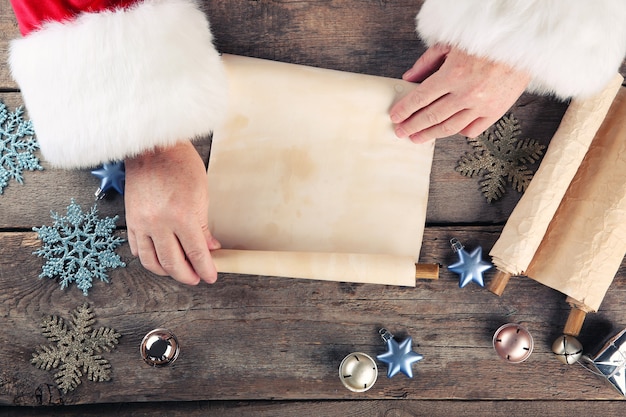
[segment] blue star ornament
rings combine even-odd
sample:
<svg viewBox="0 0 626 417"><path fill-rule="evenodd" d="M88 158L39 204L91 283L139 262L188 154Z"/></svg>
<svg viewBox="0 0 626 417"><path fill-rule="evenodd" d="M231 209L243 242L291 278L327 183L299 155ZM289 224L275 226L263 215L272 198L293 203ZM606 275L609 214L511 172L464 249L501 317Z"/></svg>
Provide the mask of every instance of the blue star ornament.
<svg viewBox="0 0 626 417"><path fill-rule="evenodd" d="M390 378L397 374L400 371L410 378L413 378L412 364L423 359L423 355L417 353L412 350L412 338L410 336L400 344L392 338L386 340L388 351L385 353L377 356L377 359L386 364L387 364L387 377Z"/></svg>
<svg viewBox="0 0 626 417"><path fill-rule="evenodd" d="M462 248L457 250L459 258L458 262L448 266L449 270L460 275L459 287L462 288L472 281L481 286L484 286L483 276L483 272L493 267L492 264L482 261L482 247L477 247L473 252L469 254Z"/></svg>
<svg viewBox="0 0 626 417"><path fill-rule="evenodd" d="M124 195L125 175L125 170L124 163L120 161L116 162L104 163L101 168L91 171L92 174L101 180L100 186L96 192L96 197L100 199L111 189L117 191L120 195Z"/></svg>

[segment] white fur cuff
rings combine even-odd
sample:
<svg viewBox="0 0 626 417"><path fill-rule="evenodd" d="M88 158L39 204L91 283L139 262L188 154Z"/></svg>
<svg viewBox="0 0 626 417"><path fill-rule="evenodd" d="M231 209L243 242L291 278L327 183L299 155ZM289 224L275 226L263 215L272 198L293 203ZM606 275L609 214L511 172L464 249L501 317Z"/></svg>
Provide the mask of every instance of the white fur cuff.
<svg viewBox="0 0 626 417"><path fill-rule="evenodd" d="M551 93L561 98L590 95L601 90L616 74L626 51L626 6L623 0L576 0L572 1L520 0L426 0L417 17L417 31L429 47L437 42L459 47L471 54L486 57L528 71L533 77L528 91L543 93Z"/></svg>
<svg viewBox="0 0 626 417"><path fill-rule="evenodd" d="M147 0L130 9L84 14L72 21L47 23L39 30L12 42L9 61L13 76L20 87L45 158L53 165L66 168L91 167L110 160L121 160L157 146L170 146L178 141L208 134L219 124L226 110L227 83L221 60L213 45L208 21L192 0Z"/></svg>

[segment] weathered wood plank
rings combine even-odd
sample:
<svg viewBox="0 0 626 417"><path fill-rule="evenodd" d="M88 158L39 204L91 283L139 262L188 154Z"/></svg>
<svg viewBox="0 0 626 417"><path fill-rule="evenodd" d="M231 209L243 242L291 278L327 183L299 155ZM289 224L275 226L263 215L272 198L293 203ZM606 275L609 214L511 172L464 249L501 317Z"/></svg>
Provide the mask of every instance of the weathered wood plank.
<svg viewBox="0 0 626 417"><path fill-rule="evenodd" d="M497 224L505 222L521 195L510 187L502 199L489 204L480 191L479 178L465 178L454 170L462 154L474 151L462 136L458 135L437 141L433 162L427 219L427 223L476 223ZM93 195L99 184L99 180L91 175L87 169L70 171L55 169L42 157L43 171L26 172L23 186L12 181L0 197L0 228L29 228L42 225L49 220L50 209L61 213L73 198L84 207L94 204ZM547 145L558 125L565 109L564 105L547 99L524 95L511 111L520 121L524 138L531 137ZM113 193L110 198L97 205L102 214L109 216L120 215L119 226L125 225L123 199ZM0 93L0 98L11 110L23 104L19 93ZM207 160L211 141L207 138L196 142L199 151Z"/></svg>
<svg viewBox="0 0 626 417"><path fill-rule="evenodd" d="M10 88L17 88L17 86L11 77L10 74L7 63L8 59L9 41L20 36L20 34L14 14L9 0L0 0L0 90Z"/></svg>
<svg viewBox="0 0 626 417"><path fill-rule="evenodd" d="M476 416L507 417L514 416L569 417L583 414L591 416L616 417L623 417L624 401L477 401L473 402L455 401L427 401L415 400L393 401L366 400L360 401L253 402L191 402L136 404L111 404L95 406L79 406L55 408L43 407L27 409L14 407L5 409L5 417L35 417L39 416L54 417L85 417L111 415L122 417L137 417L164 416L165 409L169 417L197 417L217 414L221 417L277 417L312 416L334 417L359 416L414 417L420 416L439 417L464 417Z"/></svg>
<svg viewBox="0 0 626 417"><path fill-rule="evenodd" d="M49 222L51 210L62 214L72 198L86 210L96 202L94 195L101 181L91 174L89 169L72 170L56 169L44 158L41 152L36 152L44 171L25 171L23 185L11 180L0 196L0 229L29 229L35 226L40 226ZM111 217L119 215L120 219L117 224L121 227L125 225L124 208L123 198L113 191L110 195L98 203L98 208L101 215ZM0 101L4 102L11 111L24 106L21 95L17 93L0 93ZM210 150L210 138L201 138L196 141L196 149L207 163ZM27 111L24 117L28 118Z"/></svg>
<svg viewBox="0 0 626 417"><path fill-rule="evenodd" d="M359 1L355 2L294 2L239 1L204 2L203 7L212 20L218 48L224 52L240 54L335 69L394 77L400 76L423 50L414 33L413 17L422 2L413 0L390 2ZM453 170L462 154L471 150L462 137L458 136L437 142L431 181L431 193L427 219L428 223L469 223L473 222L499 224L505 221L520 196L515 190L509 190L503 199L490 205L479 192L478 179L463 178ZM27 173L28 187L9 186L0 200L0 228L26 228L41 224L47 217L50 209L62 210L72 196L83 204L89 204L98 182L85 171L66 172L53 170L48 168L48 172ZM555 130L565 109L565 105L546 98L523 95L511 112L520 120L524 136L547 143ZM110 204L100 205L106 215L121 214L120 224L124 224L122 200L118 198ZM19 95L3 94L0 98L14 106L21 105ZM15 32L8 29L0 34L0 45L4 45ZM7 5L0 10L9 10L8 0L1 0Z"/></svg>
<svg viewBox="0 0 626 417"><path fill-rule="evenodd" d="M422 4L421 0L376 1L292 1L222 0L216 1L205 0L201 4L210 19L218 48L225 52L344 70L396 77L402 74L424 50L415 33L414 17ZM0 88L17 88L5 64L7 58L9 41L20 36L9 0L0 0ZM619 71L626 75L626 60Z"/></svg>
<svg viewBox="0 0 626 417"><path fill-rule="evenodd" d="M459 290L458 277L444 269L438 281L419 281L415 289L250 276L221 276L216 285L183 286L168 278L155 277L143 270L131 256L127 244L119 251L129 267L111 272L111 284L96 283L87 298L74 286L63 293L54 281L37 279L42 261L30 253L39 246L34 233L0 233L0 309L4 330L0 336L0 402L9 405L38 405L43 391L48 402L70 404L159 401L295 399L302 400L327 399L518 399L569 400L616 399L621 398L606 382L578 366L566 367L555 359L550 350L551 343L560 333L569 309L563 296L528 279L514 279L500 299L474 284ZM97 384L85 380L75 391L62 396L54 387L52 374L35 368L28 362L36 346L47 342L38 329L43 314L64 315L87 300L99 316L96 326L114 327L123 335L117 351L105 354L113 366L113 381ZM386 326L400 340L411 334L417 351L426 358L415 366L415 379L400 375L388 380L381 365L379 380L369 392L355 395L341 386L336 367L345 355L359 350L376 356L385 350L376 330ZM447 241L455 235L470 248L480 244L488 251L498 235L499 227L464 228L428 228L424 242L424 262L438 261L446 265L456 261ZM507 321L525 323L535 338L535 351L527 362L517 365L506 364L495 355L490 342L494 331ZM142 336L155 327L169 327L179 338L182 354L173 366L157 370L144 364L137 351ZM618 281L612 288L601 312L590 317L583 330L582 343L590 347L616 330L608 323L622 323L626 313L622 300L626 284Z"/></svg>
<svg viewBox="0 0 626 417"><path fill-rule="evenodd" d="M43 261L31 254L39 245L34 233L19 231L50 223L49 210L63 212L72 197L85 207L91 205L98 181L85 170L71 172L52 169L44 160L46 171L26 173L26 185L11 184L0 198L0 321L4 330L0 336L0 404L15 405L117 403L109 405L0 409L3 415L162 415L164 405L170 415L320 415L568 415L586 413L612 416L622 412L622 401L595 401L622 399L606 382L577 366L565 367L553 358L549 346L560 333L569 310L562 295L525 278L514 279L500 299L473 285L459 290L457 276L443 269L439 281L420 281L414 289L249 276L223 275L214 286L187 287L146 272L131 255L126 245L119 250L129 267L111 272L111 284L96 283L88 298L74 287L62 293L55 281L37 279ZM203 8L211 18L218 48L225 52L397 78L423 50L413 31L413 17L422 1L282 1L220 0L203 2ZM478 190L478 180L462 178L453 170L460 156L470 149L461 137L455 137L437 142L431 182L428 222L435 225L472 224L477 226L427 227L421 261L448 264L456 261L447 241L456 236L469 248L482 245L486 253L496 240L501 226L479 226L504 222L520 196L509 190L503 200L488 206ZM68 318L69 311L88 300L98 315L96 326L112 326L124 335L117 350L103 355L113 363L113 381L97 384L84 380L75 392L62 396L54 386L52 374L35 368L28 362L36 345L47 343L38 326L43 315L54 314ZM377 384L365 394L353 394L343 388L337 377L337 365L346 354L359 350L374 355L385 351L376 331L384 325L400 339L410 335L424 360L416 365L414 380L400 375L388 380L381 365ZM626 268L623 264L598 314L588 316L580 338L589 352L626 323L625 284ZM566 106L547 99L524 95L512 110L521 122L524 135L547 143ZM522 322L535 336L535 351L527 362L517 365L500 362L490 344L494 330L505 322ZM139 358L138 345L145 332L160 326L172 328L182 344L181 356L173 366L159 370L148 367ZM5 63L9 39L20 36L8 0L0 0L0 90L15 87ZM101 215L122 215L118 225L124 229L123 202L119 197L99 203ZM22 105L19 94L1 93L0 98L11 107ZM200 153L207 155L209 139L199 142ZM275 402L266 399L297 400Z"/></svg>

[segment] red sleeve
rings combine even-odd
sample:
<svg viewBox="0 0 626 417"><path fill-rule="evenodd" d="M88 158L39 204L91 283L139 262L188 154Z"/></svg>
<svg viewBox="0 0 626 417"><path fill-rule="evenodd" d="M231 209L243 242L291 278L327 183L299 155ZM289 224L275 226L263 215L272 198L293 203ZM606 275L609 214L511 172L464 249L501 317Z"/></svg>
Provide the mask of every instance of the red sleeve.
<svg viewBox="0 0 626 417"><path fill-rule="evenodd" d="M55 21L72 20L76 15L86 12L99 12L110 9L126 8L133 4L138 2L138 0L10 0L18 22L21 33L25 36L32 31L38 29L47 21Z"/></svg>

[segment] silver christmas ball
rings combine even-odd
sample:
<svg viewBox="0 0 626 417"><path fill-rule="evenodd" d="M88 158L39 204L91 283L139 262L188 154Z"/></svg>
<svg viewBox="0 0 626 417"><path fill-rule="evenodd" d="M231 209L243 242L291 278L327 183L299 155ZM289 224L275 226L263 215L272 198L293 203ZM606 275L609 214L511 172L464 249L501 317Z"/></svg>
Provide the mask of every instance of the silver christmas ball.
<svg viewBox="0 0 626 417"><path fill-rule="evenodd" d="M493 346L499 356L504 359L513 363L517 363L525 361L531 354L534 346L534 342L532 337L528 330L517 324L510 323L502 326L495 332L493 339Z"/></svg>
<svg viewBox="0 0 626 417"><path fill-rule="evenodd" d="M179 354L179 345L175 335L166 329L156 329L149 332L143 339L140 346L140 353L145 362L155 367L168 365L175 361Z"/></svg>
<svg viewBox="0 0 626 417"><path fill-rule="evenodd" d="M366 391L372 387L377 379L378 371L376 363L371 357L364 353L358 352L350 354L343 359L339 367L339 377L344 386L351 391L356 392L362 392Z"/></svg>
<svg viewBox="0 0 626 417"><path fill-rule="evenodd" d="M583 346L575 337L568 335L562 335L553 342L552 350L559 360L565 364L572 364L577 362L582 357L583 351Z"/></svg>

